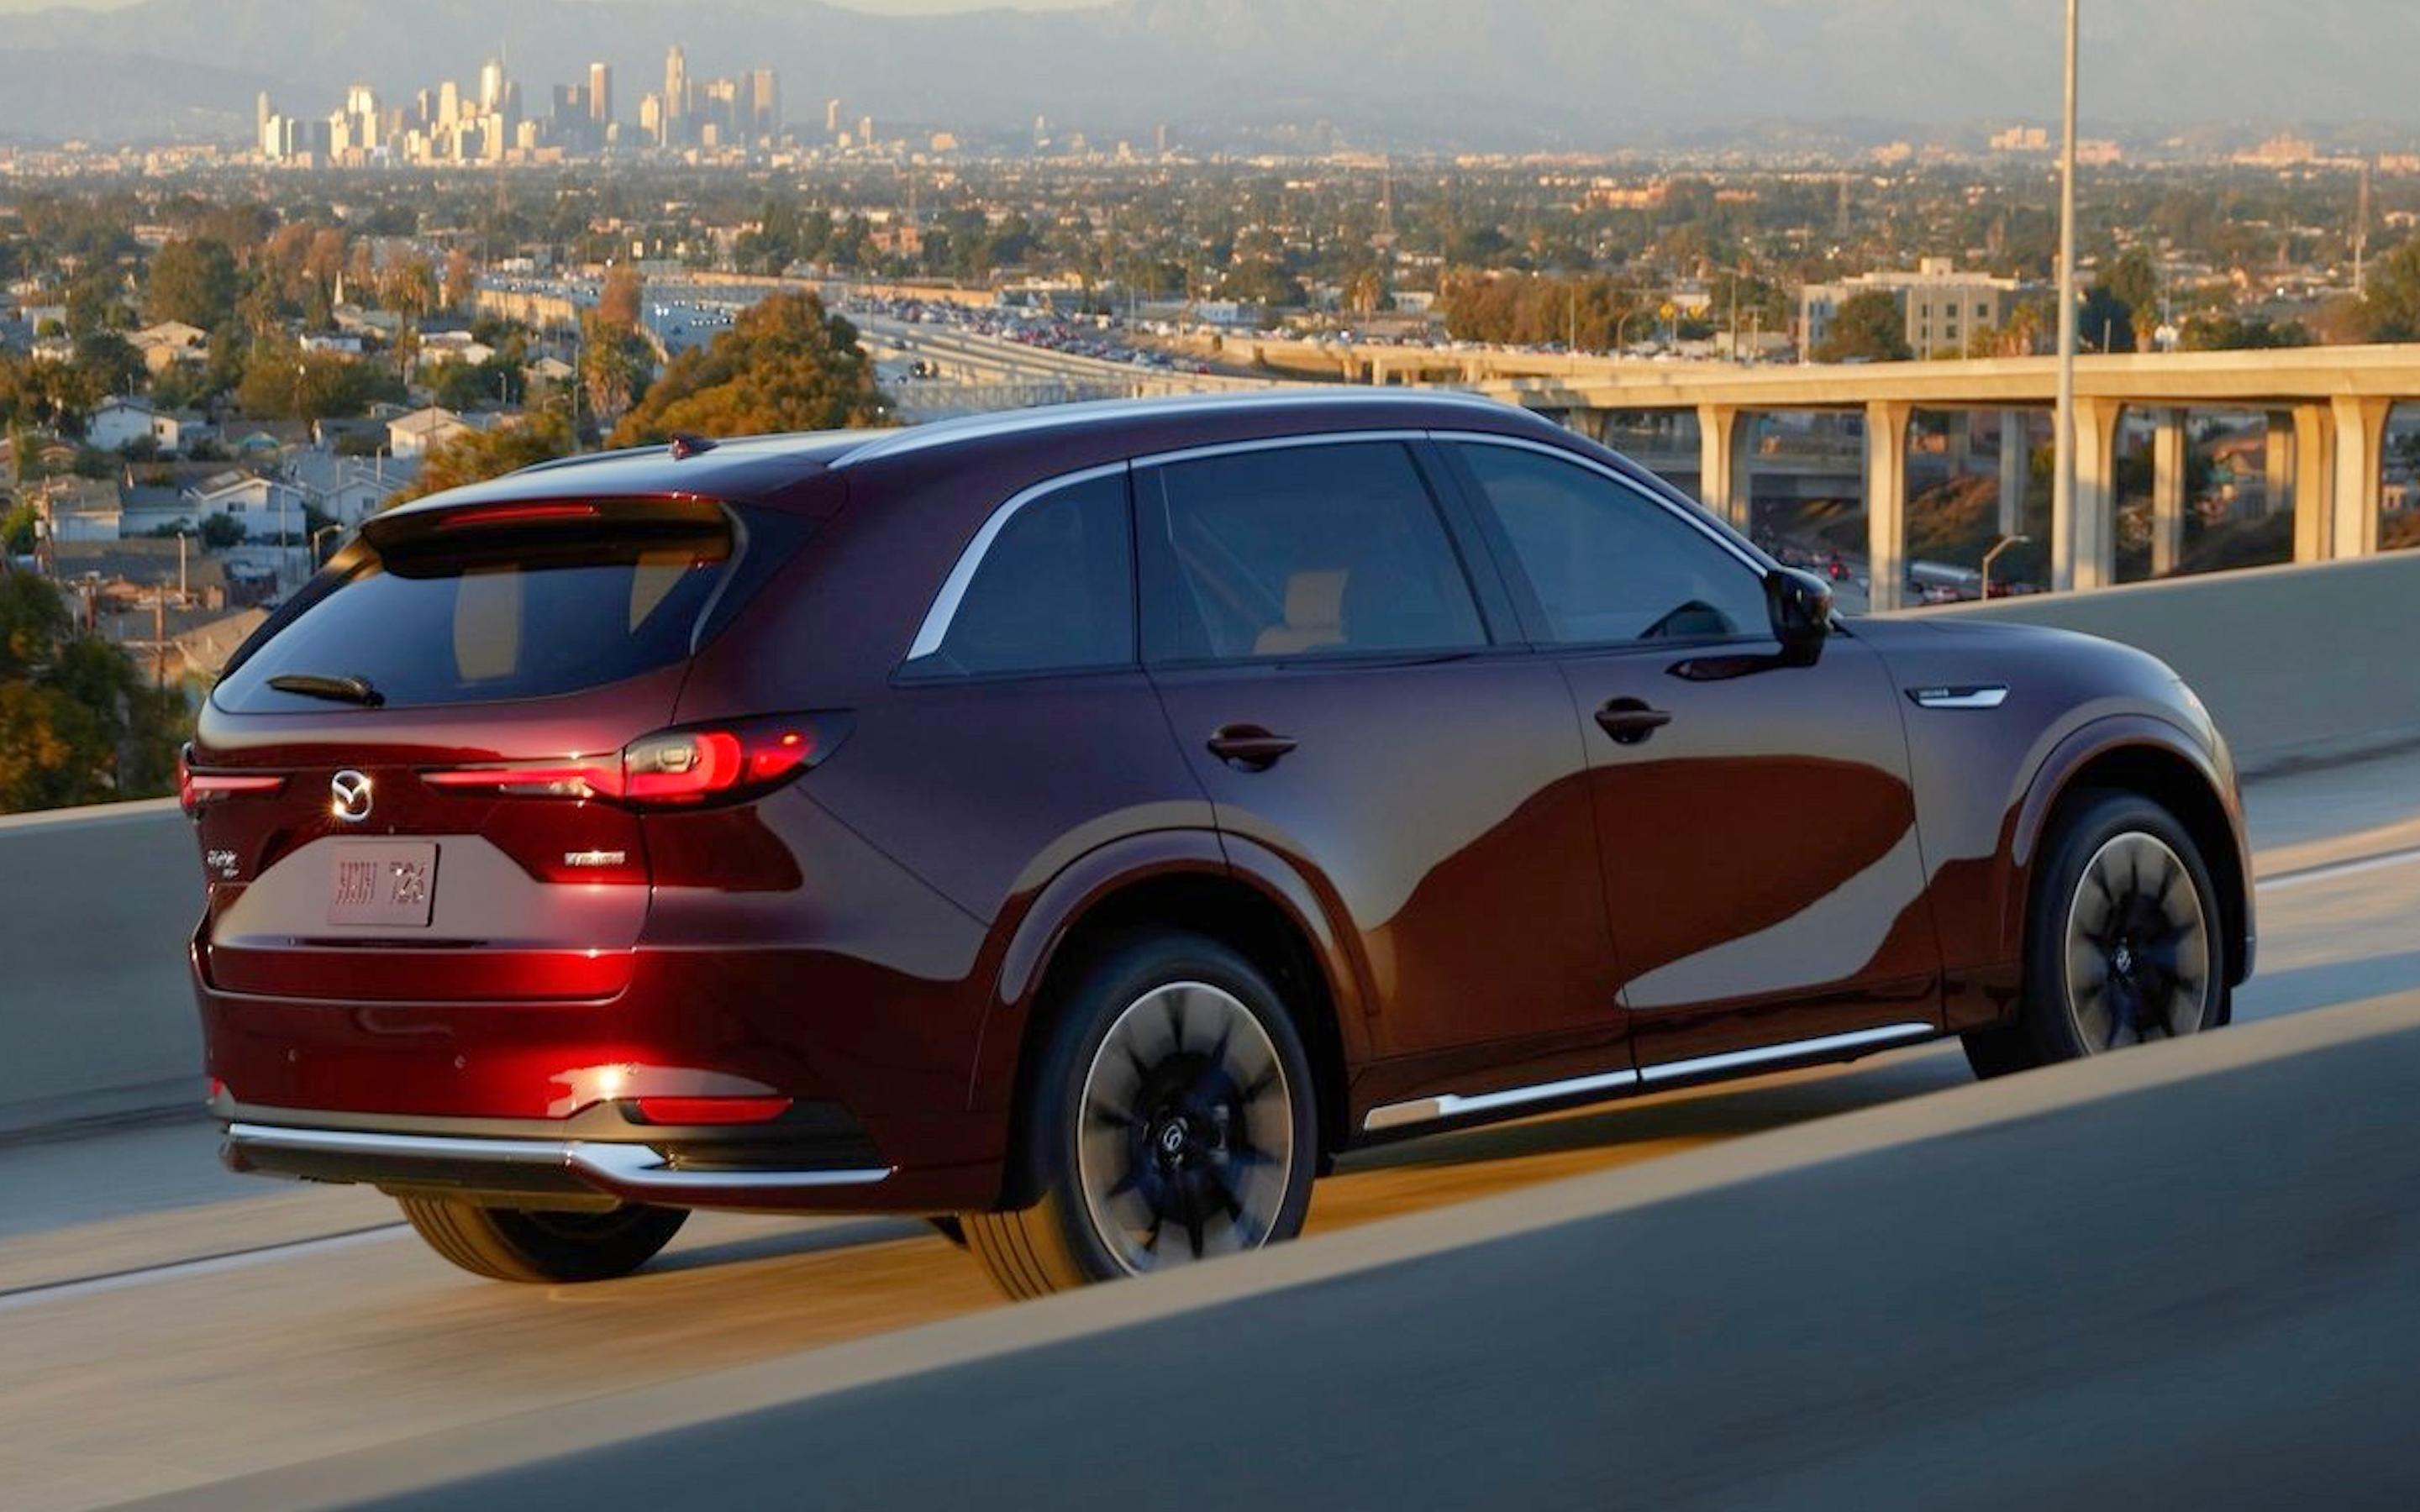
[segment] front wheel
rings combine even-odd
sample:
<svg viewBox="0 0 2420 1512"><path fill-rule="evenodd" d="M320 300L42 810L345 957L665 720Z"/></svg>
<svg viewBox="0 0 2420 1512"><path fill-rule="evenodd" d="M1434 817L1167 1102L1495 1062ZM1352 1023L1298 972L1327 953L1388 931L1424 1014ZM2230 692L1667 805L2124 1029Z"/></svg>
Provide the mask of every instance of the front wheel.
<svg viewBox="0 0 2420 1512"><path fill-rule="evenodd" d="M1054 1029L1028 1094L1025 1161L1038 1201L1022 1211L964 1214L966 1240L999 1286L1013 1298L1033 1297L1099 1280L1154 1273L1292 1239L1304 1224L1317 1152L1312 1080L1301 1038L1276 990L1252 964L1217 941L1171 933L1134 939L1099 958L1059 1004Z"/></svg>
<svg viewBox="0 0 2420 1512"><path fill-rule="evenodd" d="M2012 1025L1966 1036L1967 1052L1978 1074L1988 1076L2213 1029L2228 1022L2230 1004L2216 894L2206 864L2192 838L2166 810L2137 795L2105 792L2085 801L2064 821L2044 856L2028 912L2020 1018Z"/></svg>
<svg viewBox="0 0 2420 1512"><path fill-rule="evenodd" d="M492 1279L529 1283L575 1283L613 1279L630 1273L654 1257L674 1237L688 1216L687 1211L629 1203L603 1212L536 1211L481 1206L456 1198L397 1197L405 1216L428 1247L460 1269Z"/></svg>

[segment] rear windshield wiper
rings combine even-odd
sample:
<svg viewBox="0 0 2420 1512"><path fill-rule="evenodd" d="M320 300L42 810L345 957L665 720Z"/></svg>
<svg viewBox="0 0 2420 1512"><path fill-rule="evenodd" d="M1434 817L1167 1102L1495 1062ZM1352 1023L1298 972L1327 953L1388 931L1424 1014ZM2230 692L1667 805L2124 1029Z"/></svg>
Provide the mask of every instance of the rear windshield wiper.
<svg viewBox="0 0 2420 1512"><path fill-rule="evenodd" d="M269 678L267 686L275 690L309 697L375 707L382 705L385 698L365 677L355 675L334 675L289 673Z"/></svg>

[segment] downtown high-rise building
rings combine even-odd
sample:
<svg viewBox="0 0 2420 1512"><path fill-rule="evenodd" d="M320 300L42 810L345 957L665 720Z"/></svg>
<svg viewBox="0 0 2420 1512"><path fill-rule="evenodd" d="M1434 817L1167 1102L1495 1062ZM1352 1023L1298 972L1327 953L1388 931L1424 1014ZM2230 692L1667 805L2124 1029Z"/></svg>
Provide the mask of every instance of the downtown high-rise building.
<svg viewBox="0 0 2420 1512"><path fill-rule="evenodd" d="M591 119L600 131L614 120L613 95L613 71L609 63L594 62L589 67L587 101Z"/></svg>
<svg viewBox="0 0 2420 1512"><path fill-rule="evenodd" d="M663 128L661 140L668 145L682 139L689 112L689 88L684 51L679 45L674 45L668 50L661 102Z"/></svg>

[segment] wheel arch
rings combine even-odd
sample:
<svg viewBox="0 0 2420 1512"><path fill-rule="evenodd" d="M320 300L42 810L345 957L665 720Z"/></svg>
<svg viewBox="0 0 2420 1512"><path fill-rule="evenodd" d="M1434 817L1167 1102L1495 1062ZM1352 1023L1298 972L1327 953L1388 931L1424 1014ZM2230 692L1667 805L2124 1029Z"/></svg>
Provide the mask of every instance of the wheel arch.
<svg viewBox="0 0 2420 1512"><path fill-rule="evenodd" d="M1012 1205L1030 1196L1023 1169L1025 1088L1055 1021L1049 1006L1062 985L1113 942L1155 927L1195 933L1224 943L1268 974L1298 1015L1296 1026L1312 1064L1323 1163L1350 1137L1349 1092L1353 1070L1366 1055L1357 978L1338 949L1339 933L1309 887L1275 856L1248 846L1234 856L1207 831L1170 831L1107 846L1079 857L1045 886L1020 918L1002 955L999 983L985 1023L970 1093L970 1107L1005 1109L1010 1135L1002 1198Z"/></svg>
<svg viewBox="0 0 2420 1512"><path fill-rule="evenodd" d="M2234 787L2209 754L2166 724L2148 718L2125 717L2101 721L2079 732L2059 747L2040 769L2018 813L2003 897L2003 936L2011 951L2021 950L2032 901L2035 872L2044 847L2069 814L2094 792L2130 792L2156 803L2176 818L2197 847L2217 891L2229 986L2241 984L2250 974L2254 944L2249 860Z"/></svg>

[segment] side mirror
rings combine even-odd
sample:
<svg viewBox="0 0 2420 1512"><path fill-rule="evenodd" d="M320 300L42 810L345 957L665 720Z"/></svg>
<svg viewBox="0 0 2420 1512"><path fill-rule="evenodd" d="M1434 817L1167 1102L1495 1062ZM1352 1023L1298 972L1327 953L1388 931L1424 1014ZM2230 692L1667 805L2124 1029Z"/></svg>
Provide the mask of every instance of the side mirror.
<svg viewBox="0 0 2420 1512"><path fill-rule="evenodd" d="M1787 666L1810 666L1816 663L1832 630L1832 593L1826 581L1807 572L1782 567L1768 573L1765 584L1774 634L1781 645L1781 661Z"/></svg>

